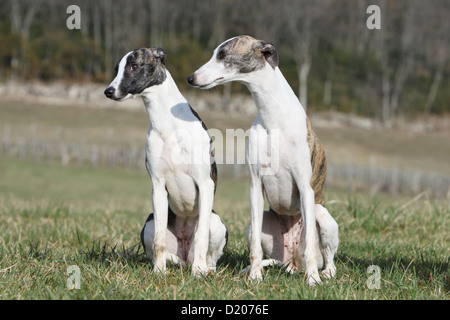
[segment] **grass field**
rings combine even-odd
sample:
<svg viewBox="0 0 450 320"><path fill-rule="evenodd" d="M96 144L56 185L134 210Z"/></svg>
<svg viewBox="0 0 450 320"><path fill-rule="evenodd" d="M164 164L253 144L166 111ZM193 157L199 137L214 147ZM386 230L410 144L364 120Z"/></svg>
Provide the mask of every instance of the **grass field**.
<svg viewBox="0 0 450 320"><path fill-rule="evenodd" d="M337 277L314 288L307 287L303 272L291 276L278 267L265 269L265 280L258 285L238 273L249 261L244 231L249 220L248 180L232 180L222 175L217 190L214 207L229 228L229 244L216 273L203 278L191 277L189 268L170 267L166 275L153 275L150 262L146 260L139 239L139 233L151 209L151 183L146 173L138 170L113 169L104 167L64 166L5 157L0 154L0 299L434 299L447 300L449 296L449 204L447 200L431 200L424 194L414 197L399 196L395 198L381 194L374 196L338 190L326 190L327 207L339 224L340 244L336 259ZM143 146L148 120L140 113L128 113L116 110L111 113L97 110L43 107L40 111L25 105L4 105L0 106L0 130L8 123L14 131L29 131L30 124L35 123L36 135L54 137L58 127L64 128L64 139L89 139L107 143L128 143L132 140ZM70 266L79 267L80 289L69 290L66 282L74 278L67 271ZM369 289L373 274L367 271L370 265L378 266L380 273L380 289ZM433 161L444 159L444 152L437 150L438 155ZM236 127L246 126L248 120L240 119ZM109 137L103 133L111 128L115 128ZM219 121L212 116L210 122Z"/></svg>
<svg viewBox="0 0 450 320"><path fill-rule="evenodd" d="M336 278L316 288L307 288L303 273L290 275L277 267L265 270L265 282L255 285L237 273L249 263L244 234L248 220L247 181L220 181L214 209L220 214L230 231L229 245L216 273L200 279L191 276L188 268L170 267L167 276L154 275L139 242L139 234L151 206L150 196L151 184L148 178L140 172L76 167L60 167L2 158L0 162L0 284L0 299L317 299L448 299L448 232L447 223L449 212L445 204L420 201L408 204L409 199L369 198L364 195L349 195L343 192L331 191L327 193L328 207L340 225L340 245L336 263L338 272ZM68 290L67 285L67 268L74 265L80 268L80 289ZM372 274L366 271L371 264L380 267L380 289L369 289L366 282Z"/></svg>
<svg viewBox="0 0 450 320"><path fill-rule="evenodd" d="M121 109L98 109L86 107L63 107L18 101L0 101L0 135L7 133L13 136L28 137L39 140L63 140L69 143L83 143L116 146L135 146L143 149L145 145L145 137L148 130L149 120L143 105L136 110L129 111ZM345 163L368 166L374 160L379 167L409 170L418 170L450 174L450 162L448 158L450 154L450 128L435 132L417 133L398 130L367 130L353 127L329 128L325 126L315 126L314 121L313 126L325 148L329 162L337 164ZM254 116L216 112L213 108L200 113L208 128L227 129L240 129L247 130L251 126ZM137 105L143 102L136 100Z"/></svg>

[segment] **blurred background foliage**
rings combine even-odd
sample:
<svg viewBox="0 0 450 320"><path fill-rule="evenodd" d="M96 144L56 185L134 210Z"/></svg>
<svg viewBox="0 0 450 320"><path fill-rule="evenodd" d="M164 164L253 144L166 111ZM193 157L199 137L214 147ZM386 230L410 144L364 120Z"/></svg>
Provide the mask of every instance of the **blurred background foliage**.
<svg viewBox="0 0 450 320"><path fill-rule="evenodd" d="M187 0L95 0L5 0L0 2L0 81L42 81L93 82L110 83L116 62L128 51L142 47L163 47L167 54L167 66L181 89L187 89L186 77L208 60L214 48L228 38L241 34L248 34L274 43L279 51L280 67L304 106L314 111L333 110L363 115L387 121L390 117L429 114L444 114L450 112L450 63L448 46L450 35L450 5L448 0L359 0L248 0L244 1L232 0L201 1ZM369 30L365 24L370 15L365 11L371 3L381 7L381 30ZM81 30L70 30L65 26L70 14L66 13L67 6L77 4L81 10ZM231 91L244 91L241 85L232 84Z"/></svg>

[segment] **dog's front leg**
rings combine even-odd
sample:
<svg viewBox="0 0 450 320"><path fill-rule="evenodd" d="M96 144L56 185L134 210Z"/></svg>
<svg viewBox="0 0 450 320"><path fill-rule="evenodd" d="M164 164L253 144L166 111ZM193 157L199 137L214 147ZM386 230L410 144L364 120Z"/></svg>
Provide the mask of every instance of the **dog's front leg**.
<svg viewBox="0 0 450 320"><path fill-rule="evenodd" d="M301 199L301 206L302 218L304 223L305 237L305 252L304 254L306 267L305 265L307 280L309 285L312 286L321 282L318 270L318 263L316 253L319 249L319 246L316 228L315 205L314 192L310 184L311 175L304 172L303 174L297 174L294 178L298 187Z"/></svg>
<svg viewBox="0 0 450 320"><path fill-rule="evenodd" d="M207 256L209 245L209 237L210 221L213 203L214 191L214 183L210 178L198 184L199 196L199 216L198 225L194 240L194 258L192 266L192 275L205 275L208 271Z"/></svg>
<svg viewBox="0 0 450 320"><path fill-rule="evenodd" d="M249 235L250 264L250 279L259 281L262 280L262 270L263 268L262 263L263 253L261 243L262 224L263 220L264 202L262 183L260 177L252 177L250 188L250 209L251 217Z"/></svg>
<svg viewBox="0 0 450 320"><path fill-rule="evenodd" d="M154 245L152 262L154 267L154 272L166 272L166 233L168 217L168 197L164 181L154 179L153 184L153 197L152 199L154 211L155 227L155 232L153 244Z"/></svg>

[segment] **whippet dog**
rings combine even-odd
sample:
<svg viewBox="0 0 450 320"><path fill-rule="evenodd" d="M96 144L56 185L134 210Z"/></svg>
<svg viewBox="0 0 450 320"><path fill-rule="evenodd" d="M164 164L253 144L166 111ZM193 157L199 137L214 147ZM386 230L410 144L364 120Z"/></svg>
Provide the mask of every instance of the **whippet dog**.
<svg viewBox="0 0 450 320"><path fill-rule="evenodd" d="M278 54L273 44L247 36L238 36L224 42L215 49L212 58L187 79L188 83L195 87L207 89L232 81L237 81L245 84L251 93L259 113L251 127L246 153L246 158L250 168L251 179L250 190L250 204L251 218L247 233L251 263L249 267L251 279L262 280L262 267L273 263L286 265L288 271L294 271L303 264L310 286L321 282L318 270L323 269L322 274L327 278L334 276L336 271L333 259L338 247L338 225L324 206L323 188L326 175L326 160L324 150L313 130L310 122L301 104L278 67ZM277 171L267 171L267 163L263 163L261 159L267 157L268 141L277 147L272 149L271 162L274 158L274 152L278 155ZM270 211L264 211L264 192L270 205ZM264 253L273 259L263 261Z"/></svg>
<svg viewBox="0 0 450 320"><path fill-rule="evenodd" d="M180 92L165 65L166 56L162 48L144 48L129 52L118 63L115 70L116 76L104 93L110 99L121 101L131 98L142 97L150 122L145 153L146 157L146 167L153 184L152 198L154 213L150 214L141 233L141 239L148 258L152 260L155 272L166 272L166 260L182 264L191 264L193 275L202 275L215 269L217 261L223 253L227 240L227 228L212 208L217 180L217 171L211 146L211 140L205 125Z"/></svg>

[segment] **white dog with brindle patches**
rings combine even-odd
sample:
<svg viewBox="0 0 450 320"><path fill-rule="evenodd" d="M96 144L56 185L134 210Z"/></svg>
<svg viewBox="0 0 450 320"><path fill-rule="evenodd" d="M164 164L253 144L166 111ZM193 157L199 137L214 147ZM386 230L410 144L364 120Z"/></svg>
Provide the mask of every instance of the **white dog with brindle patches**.
<svg viewBox="0 0 450 320"><path fill-rule="evenodd" d="M146 155L146 166L153 183L153 193L152 197L154 213L149 216L141 233L141 239L147 255L152 260L155 272L164 272L166 268L166 260L181 264L192 264L192 274L201 275L215 269L217 261L223 253L227 240L227 228L212 209L217 179L217 173L211 147L211 139L204 124L180 92L165 65L165 52L159 48L145 48L129 52L118 62L115 78L104 93L108 98L119 101L140 96L143 100L150 119L150 128L147 136Z"/></svg>
<svg viewBox="0 0 450 320"><path fill-rule="evenodd" d="M258 115L251 128L247 148L247 159L251 174L250 197L251 219L248 230L248 237L250 253L250 278L261 280L263 266L271 264L286 265L289 271L294 271L304 264L309 285L321 282L317 269L323 269L322 274L327 278L334 277L336 270L333 260L338 246L338 225L324 206L323 187L326 175L326 162L324 150L312 129L310 123L302 106L278 67L278 57L276 49L272 44L246 36L239 36L226 41L216 48L211 59L187 79L188 83L199 88L206 89L232 81L237 81L245 84L251 93L258 110ZM267 143L276 144L278 153L278 170L272 174L266 174L266 166L260 160L266 157ZM264 191L270 205L270 211L264 212ZM264 253L273 259L263 260Z"/></svg>

